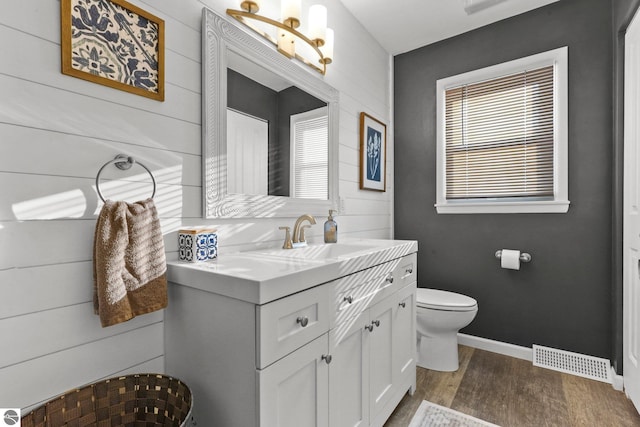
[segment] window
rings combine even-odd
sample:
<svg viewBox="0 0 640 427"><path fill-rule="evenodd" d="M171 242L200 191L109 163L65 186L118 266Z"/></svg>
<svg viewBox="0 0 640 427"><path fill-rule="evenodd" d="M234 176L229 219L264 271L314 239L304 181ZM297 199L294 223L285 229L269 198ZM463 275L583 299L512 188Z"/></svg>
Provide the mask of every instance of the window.
<svg viewBox="0 0 640 427"><path fill-rule="evenodd" d="M567 47L558 49L475 71L439 80L437 84L438 119L437 140L437 197L436 208L438 213L491 213L566 212L569 206L567 176Z"/></svg>
<svg viewBox="0 0 640 427"><path fill-rule="evenodd" d="M328 200L328 107L323 107L291 116L291 173L290 196L296 198Z"/></svg>

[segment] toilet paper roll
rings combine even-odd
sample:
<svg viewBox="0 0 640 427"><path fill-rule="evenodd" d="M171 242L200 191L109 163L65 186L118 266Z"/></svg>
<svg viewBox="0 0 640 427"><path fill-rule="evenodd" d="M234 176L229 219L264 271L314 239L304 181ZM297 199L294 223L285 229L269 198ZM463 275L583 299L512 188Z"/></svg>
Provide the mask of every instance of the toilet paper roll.
<svg viewBox="0 0 640 427"><path fill-rule="evenodd" d="M501 267L505 269L509 269L518 270L520 269L520 251L507 249L502 249L501 262Z"/></svg>

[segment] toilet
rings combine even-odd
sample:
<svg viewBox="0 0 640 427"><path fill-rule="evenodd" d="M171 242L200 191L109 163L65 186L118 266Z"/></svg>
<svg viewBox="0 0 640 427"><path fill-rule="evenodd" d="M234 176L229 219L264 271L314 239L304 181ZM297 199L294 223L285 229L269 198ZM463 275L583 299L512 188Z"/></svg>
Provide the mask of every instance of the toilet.
<svg viewBox="0 0 640 427"><path fill-rule="evenodd" d="M417 288L416 302L418 347L418 356L417 365L425 368L440 371L455 371L459 368L458 357L458 343L457 336L458 330L470 324L477 314L478 308L477 301L468 296L447 291L423 288Z"/></svg>

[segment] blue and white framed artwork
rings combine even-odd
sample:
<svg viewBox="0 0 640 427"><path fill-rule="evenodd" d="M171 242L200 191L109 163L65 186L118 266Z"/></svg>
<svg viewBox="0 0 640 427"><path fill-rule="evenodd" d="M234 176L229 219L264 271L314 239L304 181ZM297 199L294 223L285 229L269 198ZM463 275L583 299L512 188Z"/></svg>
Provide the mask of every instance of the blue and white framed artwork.
<svg viewBox="0 0 640 427"><path fill-rule="evenodd" d="M61 0L61 31L62 73L103 85L162 101L164 100L164 21L157 17L123 0Z"/></svg>
<svg viewBox="0 0 640 427"><path fill-rule="evenodd" d="M361 111L360 118L360 189L379 191L386 191L386 125L380 121Z"/></svg>

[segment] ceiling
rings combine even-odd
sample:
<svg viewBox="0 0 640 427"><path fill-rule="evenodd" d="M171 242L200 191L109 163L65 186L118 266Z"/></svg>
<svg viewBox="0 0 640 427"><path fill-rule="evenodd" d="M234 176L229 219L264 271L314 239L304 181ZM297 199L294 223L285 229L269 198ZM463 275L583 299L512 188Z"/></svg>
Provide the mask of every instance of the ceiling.
<svg viewBox="0 0 640 427"><path fill-rule="evenodd" d="M560 0L341 0L345 6L385 49L390 54L397 55L489 24ZM472 13L466 14L465 7Z"/></svg>

